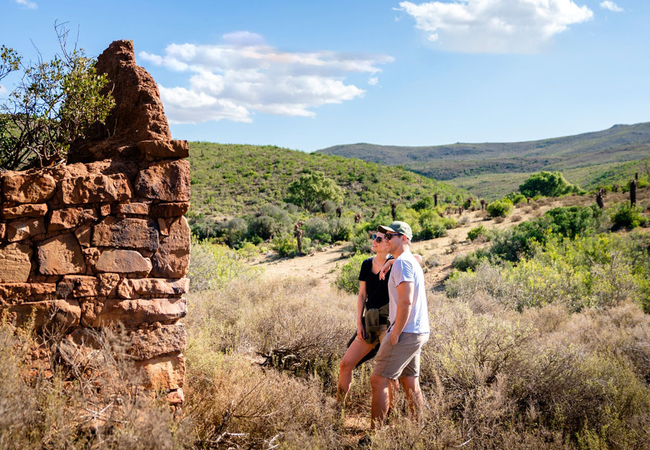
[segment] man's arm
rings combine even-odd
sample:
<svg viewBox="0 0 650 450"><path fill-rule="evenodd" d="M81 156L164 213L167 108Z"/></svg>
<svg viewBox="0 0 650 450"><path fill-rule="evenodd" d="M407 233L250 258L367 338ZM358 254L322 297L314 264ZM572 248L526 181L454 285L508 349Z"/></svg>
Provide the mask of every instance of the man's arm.
<svg viewBox="0 0 650 450"><path fill-rule="evenodd" d="M414 297L414 283L405 281L397 286L398 299L395 323L393 325L391 333L391 344L396 345L410 315L412 309Z"/></svg>

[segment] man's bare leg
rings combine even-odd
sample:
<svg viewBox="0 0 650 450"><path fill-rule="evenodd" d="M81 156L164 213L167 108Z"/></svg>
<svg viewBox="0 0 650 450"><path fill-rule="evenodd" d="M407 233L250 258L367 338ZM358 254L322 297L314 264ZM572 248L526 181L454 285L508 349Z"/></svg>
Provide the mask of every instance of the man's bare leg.
<svg viewBox="0 0 650 450"><path fill-rule="evenodd" d="M390 395L389 391L390 379L373 374L370 379L371 383L372 391L371 427L373 429L383 425L390 406Z"/></svg>
<svg viewBox="0 0 650 450"><path fill-rule="evenodd" d="M424 403L422 394L419 383L419 377L407 376L407 377L399 378L403 388L404 388L409 407L409 411L413 419L419 421L421 418L421 414L423 409Z"/></svg>

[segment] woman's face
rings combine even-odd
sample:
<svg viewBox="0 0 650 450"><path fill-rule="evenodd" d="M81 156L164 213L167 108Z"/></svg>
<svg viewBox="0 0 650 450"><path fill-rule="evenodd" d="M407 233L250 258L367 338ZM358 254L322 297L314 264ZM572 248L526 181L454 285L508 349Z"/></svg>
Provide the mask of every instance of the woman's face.
<svg viewBox="0 0 650 450"><path fill-rule="evenodd" d="M374 252L387 251L388 247L388 242L386 241L384 233L377 231L374 236L376 237L374 238L371 237L372 241L372 251ZM380 238L381 242L382 243L377 243L377 238Z"/></svg>

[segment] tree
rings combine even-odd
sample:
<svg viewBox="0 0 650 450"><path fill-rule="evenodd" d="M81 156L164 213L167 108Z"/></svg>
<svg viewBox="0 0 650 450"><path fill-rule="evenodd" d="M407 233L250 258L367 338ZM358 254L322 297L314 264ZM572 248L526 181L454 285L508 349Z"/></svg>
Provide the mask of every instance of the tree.
<svg viewBox="0 0 650 450"><path fill-rule="evenodd" d="M5 102L0 105L0 167L8 169L19 169L29 165L45 166L61 162L65 157L70 146L75 139L84 137L90 126L97 121L103 122L115 104L110 95L103 95L99 92L108 82L107 76L96 74L95 59L85 56L85 52L75 44L70 51L67 44L68 32L62 25L54 24L61 50L51 61L43 61L40 57L36 63L24 65L20 56L15 51L2 46L0 69L0 79L11 71L22 70L21 80Z"/></svg>
<svg viewBox="0 0 650 450"><path fill-rule="evenodd" d="M550 197L554 197L578 191L579 189L575 186L571 184L564 178L560 172L551 172L543 171L536 174L531 175L524 183L519 186L519 190L524 196L531 197L539 195Z"/></svg>
<svg viewBox="0 0 650 450"><path fill-rule="evenodd" d="M339 205L343 200L343 189L333 180L324 176L323 172L313 172L311 173L303 174L300 179L292 183L288 189L290 194L288 201L309 210L316 210L323 201L329 200Z"/></svg>

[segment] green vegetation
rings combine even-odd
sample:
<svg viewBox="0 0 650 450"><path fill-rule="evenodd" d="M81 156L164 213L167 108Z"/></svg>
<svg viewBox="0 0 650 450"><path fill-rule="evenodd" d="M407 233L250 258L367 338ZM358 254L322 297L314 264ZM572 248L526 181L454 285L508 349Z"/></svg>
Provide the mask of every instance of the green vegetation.
<svg viewBox="0 0 650 450"><path fill-rule="evenodd" d="M438 192L441 204L459 201L467 196L463 190L447 184L437 182L404 169L383 166L358 160L307 153L270 146L260 146L191 142L190 158L192 177L192 214L208 217L243 215L256 212L264 205L282 206L289 212L296 211L285 205L295 198L288 188L303 177L320 177L319 173L342 189L343 197L341 203L334 206L342 206L345 211L355 211L367 216L394 201L400 204L414 202ZM314 204L320 200L308 198L308 203ZM338 195L328 200L341 200ZM321 208L319 203L315 209Z"/></svg>
<svg viewBox="0 0 650 450"><path fill-rule="evenodd" d="M572 185L558 172L550 172L542 171L531 176L519 186L519 190L523 196L532 197L539 196L552 197L556 197L579 191L576 187Z"/></svg>
<svg viewBox="0 0 650 450"><path fill-rule="evenodd" d="M337 276L334 285L340 290L347 292L347 293L357 295L359 292L359 275L362 263L365 260L372 256L371 254L356 254L347 261L341 268Z"/></svg>
<svg viewBox="0 0 650 450"><path fill-rule="evenodd" d="M447 229L456 226L454 219L442 218L439 213L451 202L460 203L468 196L463 191L446 184L436 182L403 169L392 168L356 160L312 154L273 147L262 147L239 145L226 145L192 142L190 160L192 171L192 208L188 215L193 234L201 239L213 239L238 249L247 243L258 244L265 241L273 241L273 248L283 256L295 255L297 248L293 227L296 222L303 222L303 251L308 252L315 246L342 241L353 241L355 248L362 251L367 244L368 231L380 224L392 222L390 203L397 202L397 217L412 224L417 239L428 239L445 235ZM439 201L438 209L434 209L432 196L437 193ZM336 212L341 207L341 218Z"/></svg>
<svg viewBox="0 0 650 450"><path fill-rule="evenodd" d="M479 226L471 229L467 234L467 238L471 241L473 241L477 239L482 236L486 237L487 233L487 229L482 225Z"/></svg>
<svg viewBox="0 0 650 450"><path fill-rule="evenodd" d="M21 57L15 51L2 46L0 69L0 80L11 71L22 70L22 80L0 107L0 167L7 169L20 169L30 165L48 165L60 162L64 159L72 142L76 139L83 138L91 125L97 121L103 122L115 104L110 94L102 94L102 90L108 81L105 75L96 75L95 60L85 56L84 50L74 47L71 51L67 47L68 31L58 25L55 26L62 53L55 55L51 61L39 61L33 64L23 65Z"/></svg>
<svg viewBox="0 0 650 450"><path fill-rule="evenodd" d="M512 202L508 198L501 201L497 200L487 205L486 209L488 213L489 217L506 217L512 212L513 206Z"/></svg>
<svg viewBox="0 0 650 450"><path fill-rule="evenodd" d="M502 197L513 191L532 174L541 171L560 171L573 183L585 189L594 189L603 185L626 184L636 172L650 176L650 163L647 156L650 149L650 122L632 125L617 125L602 131L558 138L514 143L460 143L448 145L421 147L382 146L362 143L332 147L318 151L324 154L345 156L408 168L420 174L440 180L446 180L477 195L492 200Z"/></svg>

